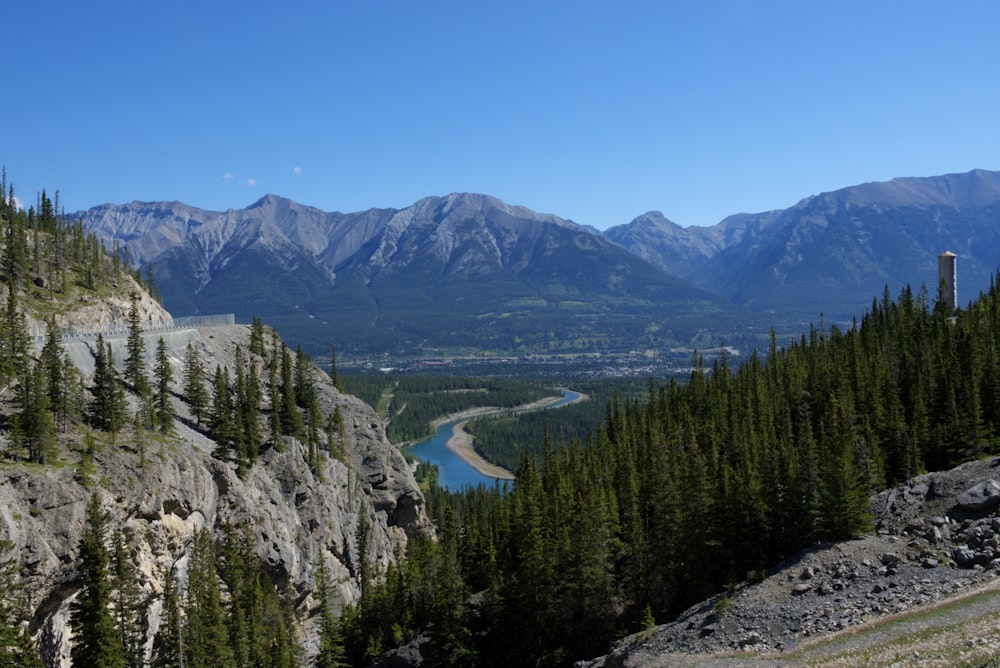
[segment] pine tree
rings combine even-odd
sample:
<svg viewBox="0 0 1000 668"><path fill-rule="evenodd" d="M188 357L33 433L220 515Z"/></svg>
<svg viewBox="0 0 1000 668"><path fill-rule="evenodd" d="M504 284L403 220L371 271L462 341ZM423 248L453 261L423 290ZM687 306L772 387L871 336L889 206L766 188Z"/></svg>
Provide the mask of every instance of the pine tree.
<svg viewBox="0 0 1000 668"><path fill-rule="evenodd" d="M176 583L173 574L168 572L165 577L162 608L162 621L154 641L152 668L175 668L183 665L183 650L181 605Z"/></svg>
<svg viewBox="0 0 1000 668"><path fill-rule="evenodd" d="M92 496L87 508L87 524L79 548L80 555L78 569L81 588L71 608L71 625L74 641L71 654L74 665L85 666L100 666L104 668L127 668L119 634L110 608L112 601L112 586L110 557L105 541L109 519L101 507L96 491Z"/></svg>
<svg viewBox="0 0 1000 668"><path fill-rule="evenodd" d="M174 413L171 398L170 385L173 379L173 373L166 345L164 340L161 336L158 341L154 371L156 383L156 389L154 398L155 422L158 431L162 434L167 435L173 432L174 420Z"/></svg>
<svg viewBox="0 0 1000 668"><path fill-rule="evenodd" d="M70 396L72 382L70 371L72 364L68 357L63 354L62 347L61 335L53 317L46 322L47 330L46 342L41 350L40 363L45 371L50 409L56 418L57 425L61 431L65 431L69 419L72 414Z"/></svg>
<svg viewBox="0 0 1000 668"><path fill-rule="evenodd" d="M24 377L28 369L29 353L29 342L26 319L18 304L17 294L12 285L8 283L8 292L4 310L0 319L0 382L7 382Z"/></svg>
<svg viewBox="0 0 1000 668"><path fill-rule="evenodd" d="M99 333L95 347L95 367L91 391L92 399L88 408L88 414L91 424L100 429L116 434L126 422L126 407L124 393L113 366L113 355L110 344L105 344L103 337Z"/></svg>
<svg viewBox="0 0 1000 668"><path fill-rule="evenodd" d="M26 281L27 269L27 246L26 231L23 219L11 206L7 211L2 222L4 227L2 231L4 238L2 262L0 266L2 277L12 291L23 285ZM13 186L10 186L10 198L13 202Z"/></svg>
<svg viewBox="0 0 1000 668"><path fill-rule="evenodd" d="M145 367L145 344L142 337L141 316L139 309L139 302L140 296L136 291L131 294L131 303L128 315L128 322L129 328L127 342L127 354L125 362L125 379L140 397L146 396L149 391L149 383Z"/></svg>
<svg viewBox="0 0 1000 668"><path fill-rule="evenodd" d="M213 455L217 458L228 461L231 457L234 436L233 405L228 372L228 367L222 367L217 365L213 387L212 404L209 421L209 433L217 445Z"/></svg>
<svg viewBox="0 0 1000 668"><path fill-rule="evenodd" d="M286 348L281 358L281 380L280 415L281 433L301 438L304 428L301 414L299 413L294 380L294 370L290 352Z"/></svg>
<svg viewBox="0 0 1000 668"><path fill-rule="evenodd" d="M56 447L55 432L51 413L49 409L49 397L44 370L40 364L35 364L17 386L17 400L19 411L13 417L14 442L26 450L29 461L45 465L54 453Z"/></svg>
<svg viewBox="0 0 1000 668"><path fill-rule="evenodd" d="M281 387L279 383L280 357L279 341L276 330L272 330L271 354L268 371L269 400L271 411L271 435L272 441L276 447L282 434L281 405Z"/></svg>
<svg viewBox="0 0 1000 668"><path fill-rule="evenodd" d="M337 361L336 348L331 348L331 368L330 377L332 386L343 393L343 387L339 372Z"/></svg>
<svg viewBox="0 0 1000 668"><path fill-rule="evenodd" d="M316 577L316 595L319 602L319 650L314 664L315 668L342 668L347 665L344 660L346 658L341 625L334 614L331 599L331 584L324 556L320 554Z"/></svg>
<svg viewBox="0 0 1000 668"><path fill-rule="evenodd" d="M264 331L263 324L260 318L255 315L252 320L250 342L250 353L258 356L263 357L264 353Z"/></svg>
<svg viewBox="0 0 1000 668"><path fill-rule="evenodd" d="M216 556L212 537L208 529L203 529L195 536L188 573L187 601L184 608L186 615L183 631L184 661L185 668L232 668L236 666L227 631L219 576L216 567Z"/></svg>
<svg viewBox="0 0 1000 668"><path fill-rule="evenodd" d="M19 584L17 574L17 562L12 558L4 558L0 563L0 668L43 668L36 648L31 640L27 624L22 624L16 613L19 599ZM9 553L14 545L7 541L0 541L0 552Z"/></svg>
<svg viewBox="0 0 1000 668"><path fill-rule="evenodd" d="M141 620L142 602L137 583L137 573L122 532L118 530L115 534L111 555L111 572L113 580L113 607L115 624L118 630L119 640L126 666L130 668L142 668L144 655L143 644L145 634Z"/></svg>
<svg viewBox="0 0 1000 668"><path fill-rule="evenodd" d="M192 414L195 418L196 424L200 426L209 406L209 395L205 387L205 375L204 368L196 348L189 342L186 349L184 375L184 391L185 399L189 406Z"/></svg>

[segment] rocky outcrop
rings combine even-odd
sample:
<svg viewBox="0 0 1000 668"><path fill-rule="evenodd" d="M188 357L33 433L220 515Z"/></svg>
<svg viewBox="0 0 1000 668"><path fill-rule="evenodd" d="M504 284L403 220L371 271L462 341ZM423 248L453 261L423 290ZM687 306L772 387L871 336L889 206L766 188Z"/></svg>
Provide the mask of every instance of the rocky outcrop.
<svg viewBox="0 0 1000 668"><path fill-rule="evenodd" d="M316 371L322 411L338 409L344 418L345 461L325 457L316 469L309 467L303 445L290 437L265 450L250 471L239 477L234 465L211 457L214 443L194 427L185 405L175 399L177 438L162 439L122 433L115 444L105 443L89 470L76 466L78 434L66 433L61 465L40 468L9 464L0 469L0 539L14 545L10 554L20 561L21 585L33 630L52 665L67 665L70 640L68 608L78 590L76 564L87 502L96 492L115 529L123 532L133 557L142 591L151 601L146 613L150 639L159 625L159 598L167 577L183 579L194 535L203 528L215 531L244 522L251 529L257 554L275 582L288 585L293 592L307 655L313 635L310 624L317 564L323 556L334 587L335 602L345 606L359 596L359 567L363 559L383 567L394 559L411 534L430 530L421 494L403 457L386 439L383 422L361 400L339 393ZM190 331L177 337L170 353L177 380L182 378L184 347L192 341L207 362L233 367L235 344L247 346L249 331L244 325ZM356 534L362 517L371 529L368 554L359 554ZM0 434L0 449L7 446Z"/></svg>
<svg viewBox="0 0 1000 668"><path fill-rule="evenodd" d="M717 652L772 653L777 665L789 665L782 655L815 638L948 599L1000 576L1000 518L993 517L995 479L1000 473L1000 457L967 463L949 471L922 475L871 498L871 511L877 527L875 536L809 549L774 569L760 582L742 584L731 597L717 596L687 610L679 618L652 631L622 640L607 656L578 664L583 668L664 665L712 665Z"/></svg>

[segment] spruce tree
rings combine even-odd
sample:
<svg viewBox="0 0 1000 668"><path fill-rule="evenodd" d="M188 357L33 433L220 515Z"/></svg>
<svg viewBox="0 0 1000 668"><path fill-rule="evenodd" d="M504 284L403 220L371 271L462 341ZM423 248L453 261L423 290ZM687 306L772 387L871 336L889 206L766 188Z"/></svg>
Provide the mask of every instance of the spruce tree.
<svg viewBox="0 0 1000 668"><path fill-rule="evenodd" d="M186 614L183 631L184 661L185 668L232 668L236 666L228 635L219 576L216 567L216 558L213 538L207 529L203 529L195 536L188 573L187 601L184 609Z"/></svg>
<svg viewBox="0 0 1000 668"><path fill-rule="evenodd" d="M91 392L92 398L87 411L91 424L100 429L116 434L125 423L127 411L123 389L113 367L113 353L109 344L105 344L103 336L99 333L95 347L95 367Z"/></svg>
<svg viewBox="0 0 1000 668"><path fill-rule="evenodd" d="M189 342L186 349L184 373L184 396L195 419L196 424L200 426L209 406L209 395L205 387L205 375L204 368L196 348Z"/></svg>
<svg viewBox="0 0 1000 668"><path fill-rule="evenodd" d="M212 455L227 462L231 457L231 453L234 437L233 406L228 373L228 368L217 365L213 387L212 402L209 421L209 432L212 439L216 441L216 448Z"/></svg>
<svg viewBox="0 0 1000 668"><path fill-rule="evenodd" d="M157 429L161 434L167 435L173 432L174 414L171 398L170 385L173 379L173 373L166 345L164 339L159 337L156 355L156 360L154 369L156 384L154 400L155 422Z"/></svg>
<svg viewBox="0 0 1000 668"><path fill-rule="evenodd" d="M47 463L54 453L56 446L55 432L51 413L49 409L49 398L44 370L40 364L32 366L25 376L18 384L16 396L19 410L13 417L13 430L14 442L25 450L30 461L41 464Z"/></svg>
<svg viewBox="0 0 1000 668"><path fill-rule="evenodd" d="M141 314L139 310L139 301L140 297L137 292L132 292L131 301L128 317L128 333L124 377L138 395L143 396L148 392L149 383L145 368L145 344L142 337L141 320Z"/></svg>
<svg viewBox="0 0 1000 668"><path fill-rule="evenodd" d="M4 310L0 319L0 381L4 383L24 377L28 369L29 353L29 340L25 316L19 306L16 292L12 285L8 283L8 292Z"/></svg>
<svg viewBox="0 0 1000 668"><path fill-rule="evenodd" d="M4 557L0 562L0 668L41 668L42 666L37 650L32 642L27 624L23 625L17 615L17 610L21 598L17 573L17 563L14 558L6 556L12 550L13 544L8 541L0 541L0 551Z"/></svg>
<svg viewBox="0 0 1000 668"><path fill-rule="evenodd" d="M47 335L46 340L41 352L40 363L45 371L50 409L55 417L60 430L65 431L68 420L72 412L70 396L71 387L71 380L69 371L72 364L68 357L63 354L62 347L61 335L53 317L46 322Z"/></svg>
<svg viewBox="0 0 1000 668"><path fill-rule="evenodd" d="M264 331L263 324L260 318L255 315L252 320L250 342L250 352L255 355L263 357L264 353Z"/></svg>
<svg viewBox="0 0 1000 668"><path fill-rule="evenodd" d="M183 665L183 648L181 606L180 597L174 577L171 572L166 572L162 606L162 620L154 641L152 663L153 668L175 668Z"/></svg>
<svg viewBox="0 0 1000 668"><path fill-rule="evenodd" d="M115 533L111 555L111 570L113 581L113 604L114 618L127 668L142 668L144 655L143 644L145 634L142 625L142 602L137 582L137 573L122 532Z"/></svg>
<svg viewBox="0 0 1000 668"><path fill-rule="evenodd" d="M332 386L343 393L343 387L339 372L337 361L337 355L335 347L331 347L331 366L330 377Z"/></svg>
<svg viewBox="0 0 1000 668"><path fill-rule="evenodd" d="M87 508L87 524L79 546L79 581L81 588L71 607L71 627L73 631L73 643L71 654L74 665L85 666L100 666L104 668L126 668L126 662L119 635L111 609L113 591L109 550L105 544L108 518L101 506L96 491L92 496Z"/></svg>
<svg viewBox="0 0 1000 668"><path fill-rule="evenodd" d="M281 357L281 380L280 415L281 433L301 438L304 428L302 417L299 412L294 381L294 370L290 352L286 348Z"/></svg>
<svg viewBox="0 0 1000 668"><path fill-rule="evenodd" d="M314 664L315 668L342 668L347 665L341 625L333 610L330 578L324 556L320 554L316 575L316 595L319 602L319 609L317 614L319 619L319 651Z"/></svg>

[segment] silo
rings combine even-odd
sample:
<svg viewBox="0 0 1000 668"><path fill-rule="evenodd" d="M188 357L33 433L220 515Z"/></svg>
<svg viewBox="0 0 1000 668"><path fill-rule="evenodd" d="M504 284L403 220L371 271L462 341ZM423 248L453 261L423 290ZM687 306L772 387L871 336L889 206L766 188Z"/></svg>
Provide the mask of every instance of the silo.
<svg viewBox="0 0 1000 668"><path fill-rule="evenodd" d="M939 278L939 283L943 281L946 287L946 292L944 296L952 313L956 309L958 304L957 291L957 271L956 264L957 256L949 251L945 251L938 256Z"/></svg>

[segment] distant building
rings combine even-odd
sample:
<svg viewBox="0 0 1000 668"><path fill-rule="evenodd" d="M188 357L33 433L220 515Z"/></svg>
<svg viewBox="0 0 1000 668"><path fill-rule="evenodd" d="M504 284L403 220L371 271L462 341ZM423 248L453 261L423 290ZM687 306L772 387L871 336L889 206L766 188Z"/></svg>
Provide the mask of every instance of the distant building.
<svg viewBox="0 0 1000 668"><path fill-rule="evenodd" d="M939 280L939 284L943 281L946 287L944 298L946 299L952 313L956 310L958 305L957 288L957 270L956 266L957 256L949 251L945 251L938 256Z"/></svg>

